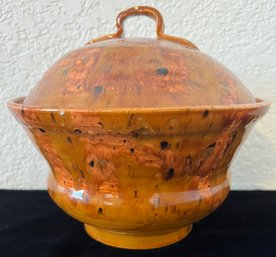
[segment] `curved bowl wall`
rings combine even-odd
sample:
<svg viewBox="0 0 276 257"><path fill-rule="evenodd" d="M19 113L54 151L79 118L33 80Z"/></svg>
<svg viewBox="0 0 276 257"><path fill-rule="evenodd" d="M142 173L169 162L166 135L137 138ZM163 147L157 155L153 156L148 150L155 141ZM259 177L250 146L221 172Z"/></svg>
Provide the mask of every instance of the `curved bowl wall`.
<svg viewBox="0 0 276 257"><path fill-rule="evenodd" d="M269 105L260 101L255 104L250 104L227 106L207 106L176 109L122 109L106 111L97 111L66 109L42 109L22 105L23 98L9 102L9 107L17 119L24 126L32 140L47 160L51 168L48 184L49 193L54 202L70 215L84 223L87 232L97 240L118 247L141 249L158 247L178 241L189 233L192 223L201 219L216 209L225 199L229 191L229 167L234 154L257 119L264 115Z"/></svg>

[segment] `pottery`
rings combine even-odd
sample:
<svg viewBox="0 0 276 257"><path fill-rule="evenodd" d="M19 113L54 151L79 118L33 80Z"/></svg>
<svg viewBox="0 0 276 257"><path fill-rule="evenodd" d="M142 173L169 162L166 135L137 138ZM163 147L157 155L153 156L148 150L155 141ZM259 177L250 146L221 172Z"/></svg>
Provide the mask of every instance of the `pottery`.
<svg viewBox="0 0 276 257"><path fill-rule="evenodd" d="M120 13L117 18L117 32L91 41L86 45L65 55L50 68L27 97L18 98L9 102L8 106L16 118L23 126L31 139L48 162L51 168L48 184L48 190L53 201L69 215L84 223L86 232L93 238L111 246L134 249L143 249L156 248L174 243L189 235L193 223L203 218L220 206L229 193L229 166L237 150L254 124L267 112L270 104L254 97L243 85L236 76L218 62L202 52L190 41L164 34L162 15L152 7L139 6L128 9ZM123 29L122 22L128 15L145 14L155 19L157 39L122 38Z"/></svg>

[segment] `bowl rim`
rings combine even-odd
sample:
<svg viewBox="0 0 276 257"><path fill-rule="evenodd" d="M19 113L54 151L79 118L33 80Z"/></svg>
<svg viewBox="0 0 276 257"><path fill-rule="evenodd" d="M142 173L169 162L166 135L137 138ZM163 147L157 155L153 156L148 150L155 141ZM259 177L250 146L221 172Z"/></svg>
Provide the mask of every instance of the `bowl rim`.
<svg viewBox="0 0 276 257"><path fill-rule="evenodd" d="M52 112L58 112L62 111L67 112L91 113L121 113L119 114L126 113L156 113L179 112L200 112L208 110L209 111L231 111L245 110L265 108L269 108L271 102L266 101L260 98L255 98L256 103L237 104L227 105L202 105L194 106L172 107L157 107L135 108L117 108L103 109L99 109L67 108L57 108L53 107L53 108L42 107L31 105L27 105L23 103L25 98L26 97L18 97L8 101L7 104L10 109L24 109L24 111Z"/></svg>

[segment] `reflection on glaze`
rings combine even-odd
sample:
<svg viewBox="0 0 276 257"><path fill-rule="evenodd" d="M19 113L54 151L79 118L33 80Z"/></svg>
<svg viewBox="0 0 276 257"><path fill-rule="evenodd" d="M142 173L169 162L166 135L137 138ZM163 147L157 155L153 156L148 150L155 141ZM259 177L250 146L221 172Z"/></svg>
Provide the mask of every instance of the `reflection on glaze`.
<svg viewBox="0 0 276 257"><path fill-rule="evenodd" d="M83 200L83 196L84 190L80 190L76 191L74 189L71 196L74 200L75 199Z"/></svg>
<svg viewBox="0 0 276 257"><path fill-rule="evenodd" d="M164 206L173 205L183 204L201 200L205 197L209 197L229 187L229 183L226 181L214 187L206 188L199 190L193 190L182 192L174 192L158 193L154 193L154 194L149 200L150 204L151 204L156 208ZM166 199L170 199L169 201Z"/></svg>

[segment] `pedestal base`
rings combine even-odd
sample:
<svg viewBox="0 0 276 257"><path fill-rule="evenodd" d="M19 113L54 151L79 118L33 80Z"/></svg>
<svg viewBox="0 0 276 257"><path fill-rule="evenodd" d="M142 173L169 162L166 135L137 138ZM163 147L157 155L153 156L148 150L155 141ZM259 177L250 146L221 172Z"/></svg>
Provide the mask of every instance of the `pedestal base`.
<svg viewBox="0 0 276 257"><path fill-rule="evenodd" d="M121 232L113 231L95 227L85 224L85 229L88 234L94 239L98 241L111 246L120 248L133 249L150 249L157 248L172 244L178 242L189 234L192 228L192 225L187 226L173 231L166 231L161 233L157 231L154 233L146 234L148 233L133 233Z"/></svg>

